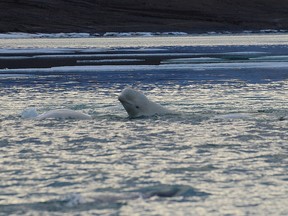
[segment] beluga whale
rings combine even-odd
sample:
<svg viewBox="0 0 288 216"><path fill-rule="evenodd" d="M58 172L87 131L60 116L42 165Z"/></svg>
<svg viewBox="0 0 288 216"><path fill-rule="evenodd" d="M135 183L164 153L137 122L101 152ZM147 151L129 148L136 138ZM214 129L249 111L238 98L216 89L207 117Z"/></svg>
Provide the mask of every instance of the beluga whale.
<svg viewBox="0 0 288 216"><path fill-rule="evenodd" d="M173 113L173 112L154 102L150 100L142 93L133 89L129 88L125 88L118 97L118 99L121 103L128 114L130 118L134 118L144 116L162 115L165 114Z"/></svg>
<svg viewBox="0 0 288 216"><path fill-rule="evenodd" d="M51 110L41 114L38 114L35 108L26 108L21 114L21 116L22 118L31 119L41 120L46 119L68 119L87 120L92 119L92 117L90 115L77 111L69 109L59 109Z"/></svg>

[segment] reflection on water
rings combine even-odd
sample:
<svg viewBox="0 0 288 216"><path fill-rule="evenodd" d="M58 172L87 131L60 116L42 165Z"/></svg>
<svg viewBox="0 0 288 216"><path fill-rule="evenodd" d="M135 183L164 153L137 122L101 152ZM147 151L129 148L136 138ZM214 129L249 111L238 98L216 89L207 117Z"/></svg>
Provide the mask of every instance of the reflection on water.
<svg viewBox="0 0 288 216"><path fill-rule="evenodd" d="M246 62L242 59L237 68L204 68L198 71L188 67L170 70L169 66L153 70L137 68L132 71L100 71L94 72L80 71L71 73L25 72L18 76L17 70L0 78L0 126L1 178L0 207L2 214L48 214L69 215L74 214L119 215L228 215L287 215L287 150L287 96L288 92L287 69L280 67L262 69L242 67ZM176 111L177 114L134 119L129 119L126 112L116 98L125 86L131 86L144 92L150 99ZM19 115L26 107L37 107L40 113L57 108L70 108L92 115L94 119L85 121L67 120L48 120L38 121L21 119ZM168 64L176 68L185 61L195 65L195 59L191 60L191 56L175 60L175 55Z"/></svg>

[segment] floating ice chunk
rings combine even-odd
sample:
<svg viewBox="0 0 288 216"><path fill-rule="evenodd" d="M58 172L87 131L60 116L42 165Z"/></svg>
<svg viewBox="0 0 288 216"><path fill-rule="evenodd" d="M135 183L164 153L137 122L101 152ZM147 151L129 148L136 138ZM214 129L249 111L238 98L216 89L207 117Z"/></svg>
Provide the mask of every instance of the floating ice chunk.
<svg viewBox="0 0 288 216"><path fill-rule="evenodd" d="M105 32L103 36L106 37L114 37L127 36L131 36L131 34L130 33L126 33L112 32L106 32L106 34Z"/></svg>
<svg viewBox="0 0 288 216"><path fill-rule="evenodd" d="M263 56L259 57L251 58L251 60L264 61L279 61L283 62L281 61L287 62L288 60L288 55L278 55L280 56L276 55L278 56Z"/></svg>
<svg viewBox="0 0 288 216"><path fill-rule="evenodd" d="M259 31L261 32L259 33L278 33L278 30L272 29L264 29Z"/></svg>
<svg viewBox="0 0 288 216"><path fill-rule="evenodd" d="M188 35L188 33L184 32L164 32L160 34L163 35L167 35L180 36Z"/></svg>
<svg viewBox="0 0 288 216"><path fill-rule="evenodd" d="M146 61L143 59L104 59L100 60L77 60L77 63L116 63L131 62L137 62Z"/></svg>
<svg viewBox="0 0 288 216"><path fill-rule="evenodd" d="M141 32L141 36L145 37L149 37L154 36L156 35L150 32Z"/></svg>
<svg viewBox="0 0 288 216"><path fill-rule="evenodd" d="M2 74L0 72L0 80L2 77L2 79L4 78L5 79L7 78L12 79L10 78L14 79L23 78L34 76L33 75L27 74L4 74L6 73ZM5 69L3 69L3 71L8 70L6 71L10 70L7 68Z"/></svg>
<svg viewBox="0 0 288 216"><path fill-rule="evenodd" d="M245 34L249 34L253 33L253 31L249 30L244 30L243 33Z"/></svg>
<svg viewBox="0 0 288 216"><path fill-rule="evenodd" d="M248 55L253 55L257 56L258 55L262 55L267 54L267 52L255 51L241 51L237 52L225 52L220 54L227 55L238 55L242 56L243 54L243 56Z"/></svg>
<svg viewBox="0 0 288 216"><path fill-rule="evenodd" d="M23 56L0 56L0 59L3 60L13 60L24 59L28 59L31 57Z"/></svg>
<svg viewBox="0 0 288 216"><path fill-rule="evenodd" d="M210 63L188 64L173 64L151 65L101 65L97 66L93 65L89 66L85 65L81 66L64 66L48 68L36 68L14 69L0 69L0 74L3 73L7 74L8 73L34 73L32 74L41 73L52 73L67 72L72 73L91 72L95 73L96 72L104 71L109 72L118 71L137 71L141 70L145 71L150 70L184 70L188 69L191 70L204 70L227 69L240 69L259 68L257 69L266 68L274 68L272 69L279 68L288 69L288 63L283 61L282 62L276 61L271 62L260 62L238 63Z"/></svg>
<svg viewBox="0 0 288 216"><path fill-rule="evenodd" d="M29 48L25 49L0 49L0 53L3 54L19 54L23 55L28 54L47 54L64 53L72 53L80 51L82 49L78 49L62 48L55 49L53 48Z"/></svg>
<svg viewBox="0 0 288 216"><path fill-rule="evenodd" d="M32 37L32 34L24 33L12 32L8 32L10 33L4 33L0 34L0 39L11 39L30 38Z"/></svg>
<svg viewBox="0 0 288 216"><path fill-rule="evenodd" d="M182 58L170 59L162 61L161 60L161 64L174 64L187 63L185 64L190 63L208 63L219 62L223 62L224 60L220 58L203 57L199 57L201 58Z"/></svg>

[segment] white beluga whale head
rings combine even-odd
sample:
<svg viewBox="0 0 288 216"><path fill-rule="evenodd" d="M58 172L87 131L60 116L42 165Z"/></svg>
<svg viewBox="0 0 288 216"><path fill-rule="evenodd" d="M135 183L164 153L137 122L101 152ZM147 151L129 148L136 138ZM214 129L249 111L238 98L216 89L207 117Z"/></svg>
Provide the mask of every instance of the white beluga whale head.
<svg viewBox="0 0 288 216"><path fill-rule="evenodd" d="M156 103L151 101L142 93L133 89L129 88L125 88L118 97L118 99L121 103L125 109L129 116L133 118L143 116L149 116L159 114L163 114L172 113L169 110Z"/></svg>

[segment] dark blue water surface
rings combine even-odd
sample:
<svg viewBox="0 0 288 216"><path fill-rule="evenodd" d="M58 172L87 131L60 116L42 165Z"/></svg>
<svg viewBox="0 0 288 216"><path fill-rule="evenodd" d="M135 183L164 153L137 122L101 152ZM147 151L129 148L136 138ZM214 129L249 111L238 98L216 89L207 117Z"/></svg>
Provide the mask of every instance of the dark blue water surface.
<svg viewBox="0 0 288 216"><path fill-rule="evenodd" d="M0 165L0 215L185 215L288 215L288 182L287 132L288 114L287 102L288 88L288 50L286 45L252 45L217 46L177 46L117 48L97 49L93 47L64 47L18 49L14 47L0 49ZM176 112L170 115L130 119L117 99L120 92L127 86L140 90L149 98ZM66 108L77 110L92 115L92 120L51 119L41 120L21 119L20 114L26 107L36 107L40 113L53 109Z"/></svg>

